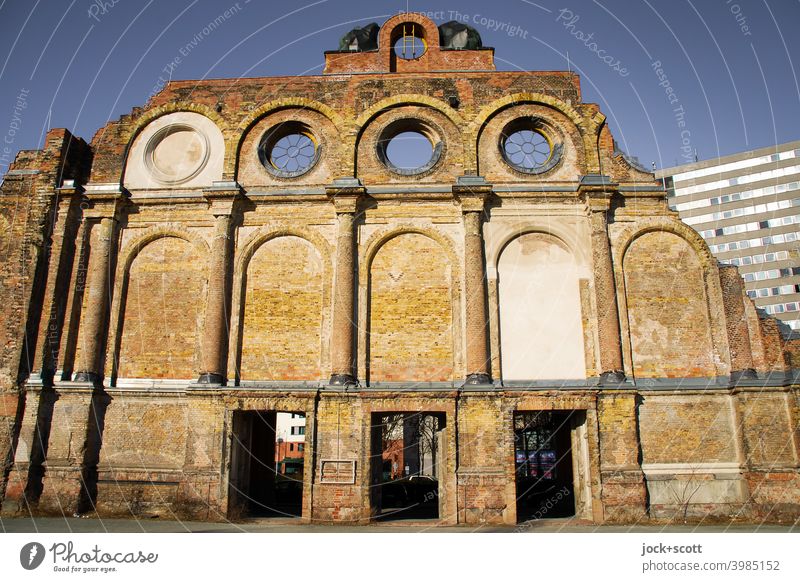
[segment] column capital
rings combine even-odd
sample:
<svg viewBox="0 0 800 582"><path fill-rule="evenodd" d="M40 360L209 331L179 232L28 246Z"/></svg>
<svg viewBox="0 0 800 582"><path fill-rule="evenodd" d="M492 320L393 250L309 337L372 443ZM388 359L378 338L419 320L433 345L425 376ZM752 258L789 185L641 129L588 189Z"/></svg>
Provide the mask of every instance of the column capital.
<svg viewBox="0 0 800 582"><path fill-rule="evenodd" d="M91 183L86 185L84 194L92 207L86 210L85 215L86 219L97 219L110 218L118 222L120 210L128 203L128 193L117 183Z"/></svg>
<svg viewBox="0 0 800 582"><path fill-rule="evenodd" d="M461 205L462 212L482 212L487 198L492 194L493 188L482 176L459 176L456 183L452 187L453 196Z"/></svg>
<svg viewBox="0 0 800 582"><path fill-rule="evenodd" d="M211 213L215 216L232 215L236 201L242 198L243 194L243 188L235 181L215 181L210 188L204 189L203 196L209 204Z"/></svg>
<svg viewBox="0 0 800 582"><path fill-rule="evenodd" d="M76 184L74 180L63 180L61 187L56 188L53 192L54 195L57 195L62 198L83 197L86 190L80 184Z"/></svg>
<svg viewBox="0 0 800 582"><path fill-rule="evenodd" d="M325 187L325 191L328 198L333 204L337 214L348 213L356 213L361 197L366 194L366 189L362 184L359 179L351 177L342 177L334 179L333 183Z"/></svg>
<svg viewBox="0 0 800 582"><path fill-rule="evenodd" d="M589 212L601 212L606 211L610 208L611 200L617 189L618 184L612 182L609 176L595 174L583 175L578 190L579 196L586 202Z"/></svg>

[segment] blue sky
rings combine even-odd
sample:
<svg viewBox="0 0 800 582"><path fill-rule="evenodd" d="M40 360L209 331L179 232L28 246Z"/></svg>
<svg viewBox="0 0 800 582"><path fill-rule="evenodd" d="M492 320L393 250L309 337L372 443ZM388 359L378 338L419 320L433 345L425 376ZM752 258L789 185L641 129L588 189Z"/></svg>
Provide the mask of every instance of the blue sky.
<svg viewBox="0 0 800 582"><path fill-rule="evenodd" d="M565 70L569 66L581 75L584 100L598 102L622 148L648 166L665 167L694 160L695 149L700 160L779 143L800 139L800 39L795 31L800 19L800 0L588 0L404 1L300 0L293 3L249 0L0 0L0 137L11 152L40 147L47 127L65 127L88 141L103 124L143 104L166 78L187 79L320 74L325 50L337 48L339 37L355 26L382 21L401 10L428 12L438 23L458 18L479 30L485 46L495 47L499 70ZM204 27L227 12L212 33ZM7 170L7 160L0 160L0 174Z"/></svg>

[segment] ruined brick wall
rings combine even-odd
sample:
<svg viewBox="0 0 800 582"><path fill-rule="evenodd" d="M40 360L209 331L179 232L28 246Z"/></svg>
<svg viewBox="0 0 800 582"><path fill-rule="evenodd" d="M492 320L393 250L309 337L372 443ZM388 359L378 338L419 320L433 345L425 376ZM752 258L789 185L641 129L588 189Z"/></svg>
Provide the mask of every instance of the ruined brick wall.
<svg viewBox="0 0 800 582"><path fill-rule="evenodd" d="M637 377L710 377L716 375L703 271L695 251L682 239L670 233L657 232L644 234L633 242L625 255L624 264L626 298L630 327L634 372Z"/></svg>
<svg viewBox="0 0 800 582"><path fill-rule="evenodd" d="M759 320L751 302L730 285L736 273L720 272L703 242L667 208L661 184L614 153L613 138L597 105L582 102L577 76L568 72L496 72L487 51L431 51L427 62L393 63L386 40L380 52L327 54L328 76L171 82L145 105L98 131L90 150L61 129L50 133L43 152L22 152L0 195L2 403L0 454L14 451L3 508L5 514L91 512L106 515L176 515L213 521L237 517L243 501L236 491L237 414L301 412L307 417L302 519L364 524L375 518L375 417L394 412L431 412L443 419L439 524L516 522L514 412L549 410L571 412L568 438L573 452L573 496L578 517L599 522L696 515L788 516L797 514L798 397L792 374L794 346L783 341L773 319ZM207 165L165 182L152 173L152 136L171 124L192 126L207 138ZM559 151L549 167L526 173L508 162L499 149L505 133L534 117ZM264 165L258 148L288 124L314 139L319 157L307 172L288 176ZM418 173L397 172L381 157L381 142L398 127L424 132L440 157ZM353 468L352 482L326 482L322 463L332 461ZM729 373L746 367L745 338L757 375L740 382ZM569 351L569 369L552 363ZM73 177L76 187L56 189Z"/></svg>

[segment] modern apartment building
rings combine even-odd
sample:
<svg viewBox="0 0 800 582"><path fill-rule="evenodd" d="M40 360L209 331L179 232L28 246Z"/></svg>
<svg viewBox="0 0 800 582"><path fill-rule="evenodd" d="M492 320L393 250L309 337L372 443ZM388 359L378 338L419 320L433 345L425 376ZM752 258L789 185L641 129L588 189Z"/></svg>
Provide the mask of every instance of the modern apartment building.
<svg viewBox="0 0 800 582"><path fill-rule="evenodd" d="M682 220L699 232L721 263L737 265L744 279L747 293L759 308L785 323L784 332L800 329L800 141L787 143L705 161L668 168L656 172L656 176L664 180L670 207L678 211Z"/></svg>

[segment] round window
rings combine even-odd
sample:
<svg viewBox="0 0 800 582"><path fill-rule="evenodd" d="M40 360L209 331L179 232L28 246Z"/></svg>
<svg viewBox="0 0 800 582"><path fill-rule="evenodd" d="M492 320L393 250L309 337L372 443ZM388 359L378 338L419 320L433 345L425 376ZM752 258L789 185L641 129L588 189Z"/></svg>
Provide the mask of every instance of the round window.
<svg viewBox="0 0 800 582"><path fill-rule="evenodd" d="M259 156L262 164L268 172L279 177L290 178L302 175L310 170L317 162L321 149L314 136L306 125L298 122L286 122L278 125L270 129L262 139L259 149Z"/></svg>
<svg viewBox="0 0 800 582"><path fill-rule="evenodd" d="M523 119L510 123L501 134L500 147L501 153L506 162L518 171L535 174L546 172L557 164L560 158L561 150L561 144L555 145L540 121L535 119Z"/></svg>
<svg viewBox="0 0 800 582"><path fill-rule="evenodd" d="M436 164L441 156L442 144L438 139L438 135L428 126L417 120L406 119L397 121L389 125L382 133L377 145L378 158L393 172L403 175L416 175L426 172Z"/></svg>
<svg viewBox="0 0 800 582"><path fill-rule="evenodd" d="M419 58L425 53L427 48L424 39L411 33L400 35L394 45L394 52L397 57L406 60L411 60Z"/></svg>

